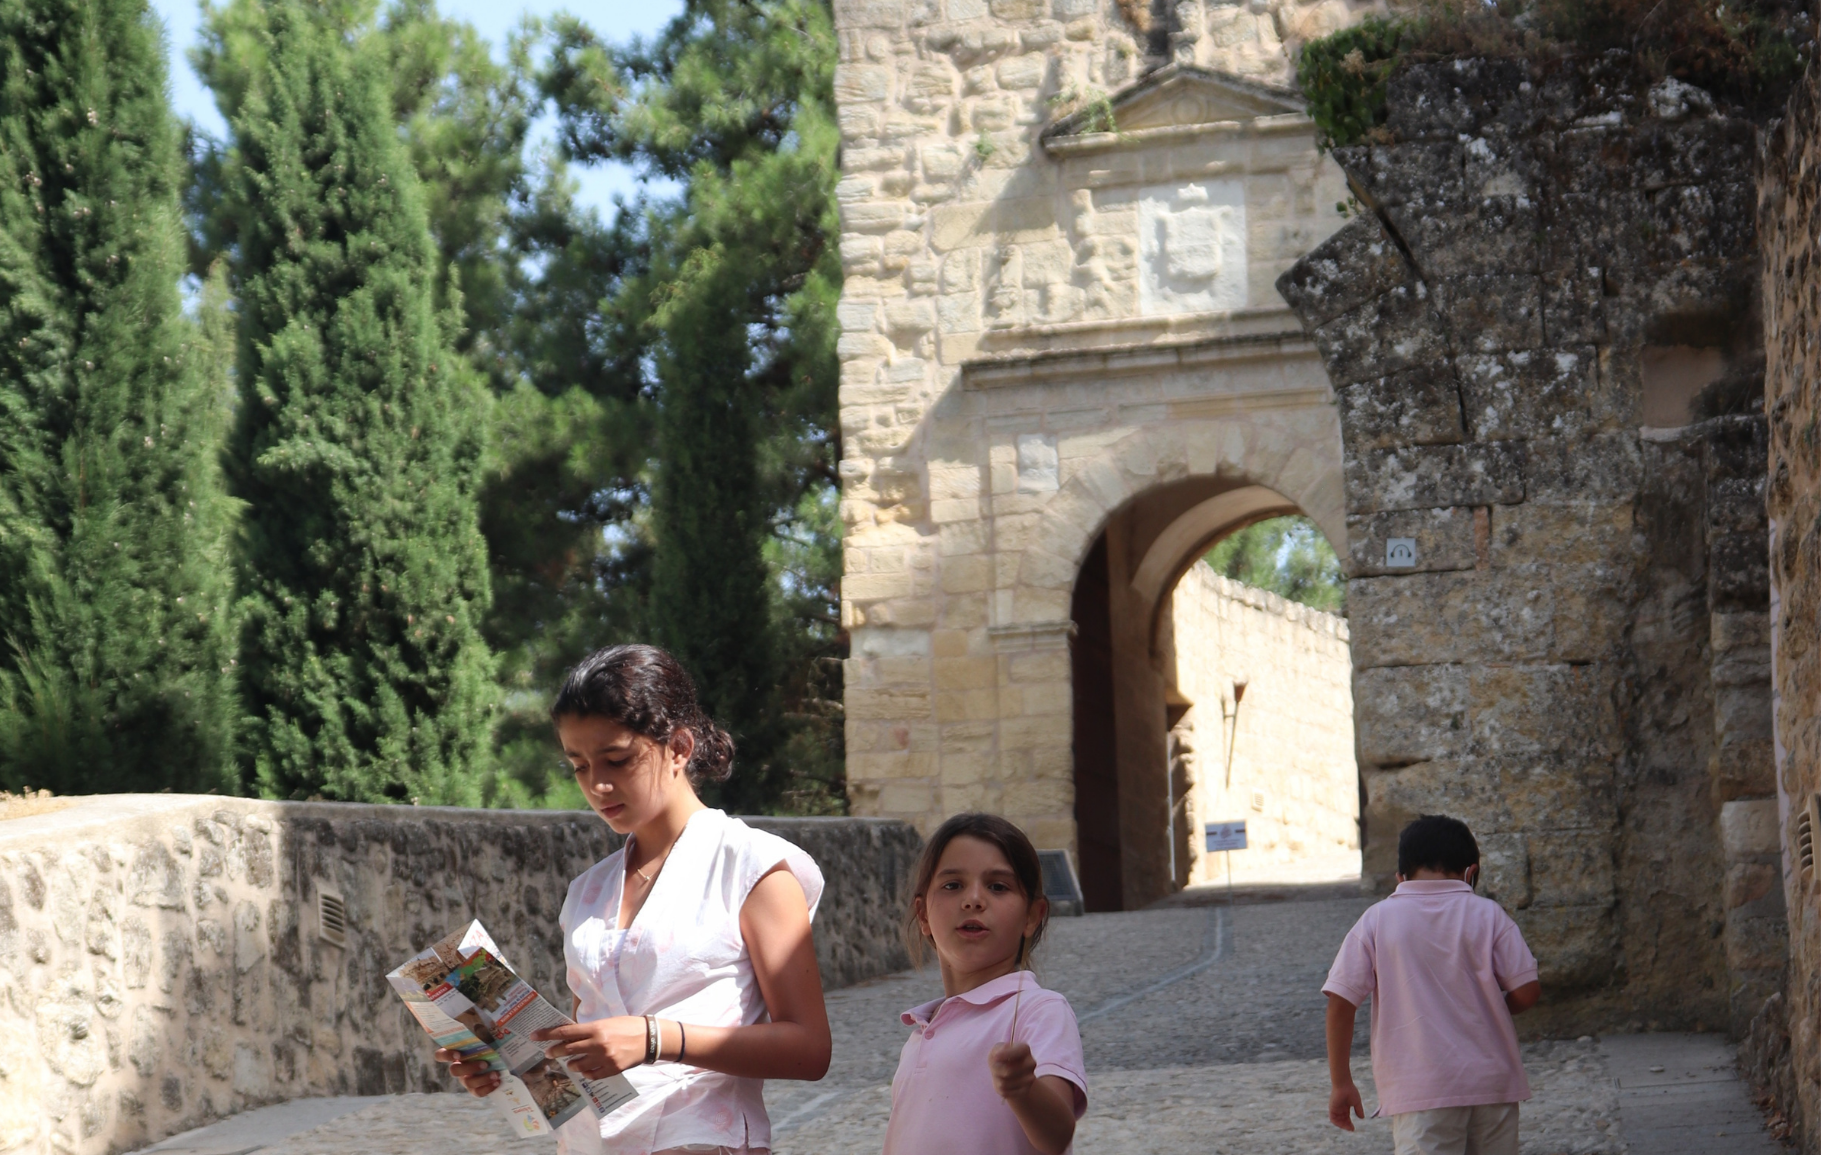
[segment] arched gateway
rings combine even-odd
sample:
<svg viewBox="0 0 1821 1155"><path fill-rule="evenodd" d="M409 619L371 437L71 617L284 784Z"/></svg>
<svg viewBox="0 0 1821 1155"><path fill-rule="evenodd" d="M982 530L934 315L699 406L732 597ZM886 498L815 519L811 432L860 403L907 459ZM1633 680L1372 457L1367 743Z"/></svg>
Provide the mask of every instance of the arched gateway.
<svg viewBox="0 0 1821 1155"><path fill-rule="evenodd" d="M1267 516L1300 511L1344 544L1341 431L1323 362L1273 285L1279 274L1341 225L1346 187L1292 93L1280 34L1304 7L1209 9L1227 22L1174 32L1171 63L1137 80L1145 45L1113 7L1057 0L1054 13L998 4L934 19L918 5L837 3L843 57L837 80L843 143L842 468L846 536L843 614L853 642L847 677L848 792L855 813L906 818L924 829L959 809L991 808L1022 822L1041 846L1069 847L1116 882L1093 906L1138 906L1169 892L1184 832L1171 804L1168 683L1158 669L1159 615L1179 577L1220 535Z"/></svg>

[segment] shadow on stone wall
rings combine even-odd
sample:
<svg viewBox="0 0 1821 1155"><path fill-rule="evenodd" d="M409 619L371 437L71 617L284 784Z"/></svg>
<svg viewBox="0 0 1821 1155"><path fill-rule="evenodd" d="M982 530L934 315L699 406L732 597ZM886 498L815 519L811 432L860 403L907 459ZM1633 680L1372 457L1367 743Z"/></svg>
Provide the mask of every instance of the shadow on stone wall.
<svg viewBox="0 0 1821 1155"><path fill-rule="evenodd" d="M236 1111L299 1097L447 1090L426 1039L382 979L391 967L457 925L480 917L521 973L556 1003L569 1003L557 917L570 879L617 847L618 839L590 812L483 811L322 803L279 803L197 796L126 795L91 797L62 812L0 823L0 1024L10 1041L0 1058L0 1151L110 1153L128 1150ZM898 933L905 887L921 843L912 827L883 819L752 819L752 823L798 843L819 862L829 883L815 923L818 958L830 988L908 966ZM327 893L345 909L344 942L325 938L320 902Z"/></svg>

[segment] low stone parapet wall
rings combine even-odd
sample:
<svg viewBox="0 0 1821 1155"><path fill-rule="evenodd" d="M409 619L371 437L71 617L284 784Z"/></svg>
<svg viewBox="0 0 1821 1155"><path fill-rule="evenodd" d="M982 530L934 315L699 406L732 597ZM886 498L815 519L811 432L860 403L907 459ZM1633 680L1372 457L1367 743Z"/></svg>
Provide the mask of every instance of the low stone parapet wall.
<svg viewBox="0 0 1821 1155"><path fill-rule="evenodd" d="M448 1087L421 1032L382 979L392 966L457 925L480 917L521 973L555 1002L569 1002L557 918L570 879L617 847L618 840L593 813L470 810L321 803L281 803L199 796L123 795L91 797L59 812L0 822L0 1033L0 1152L119 1153L248 1107L301 1097L434 1090ZM829 883L815 924L818 956L827 986L841 986L909 965L897 936L904 892L921 840L910 826L884 819L752 819L751 823L797 842L821 864Z"/></svg>

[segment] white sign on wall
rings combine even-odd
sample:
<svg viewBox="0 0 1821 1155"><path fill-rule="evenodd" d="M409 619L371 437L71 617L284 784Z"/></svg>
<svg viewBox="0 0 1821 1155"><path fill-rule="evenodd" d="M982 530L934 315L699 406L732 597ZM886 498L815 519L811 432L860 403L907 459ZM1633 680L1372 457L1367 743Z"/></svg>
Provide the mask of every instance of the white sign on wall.
<svg viewBox="0 0 1821 1155"><path fill-rule="evenodd" d="M1247 849L1246 824L1244 820L1238 821L1205 824L1206 850L1210 852L1240 850Z"/></svg>
<svg viewBox="0 0 1821 1155"><path fill-rule="evenodd" d="M1139 312L1148 316L1227 311L1247 306L1248 281L1244 187L1242 181L1211 180L1147 187L1140 191L1139 211L1140 245Z"/></svg>

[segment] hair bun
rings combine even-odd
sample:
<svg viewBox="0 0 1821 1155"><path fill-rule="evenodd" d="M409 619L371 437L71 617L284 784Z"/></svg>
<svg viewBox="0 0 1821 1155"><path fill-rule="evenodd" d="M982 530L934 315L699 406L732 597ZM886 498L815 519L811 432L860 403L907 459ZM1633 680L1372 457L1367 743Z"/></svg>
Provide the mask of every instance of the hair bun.
<svg viewBox="0 0 1821 1155"><path fill-rule="evenodd" d="M696 740L696 745L687 768L688 775L694 782L725 781L732 773L735 743L727 732L702 715L690 729Z"/></svg>

